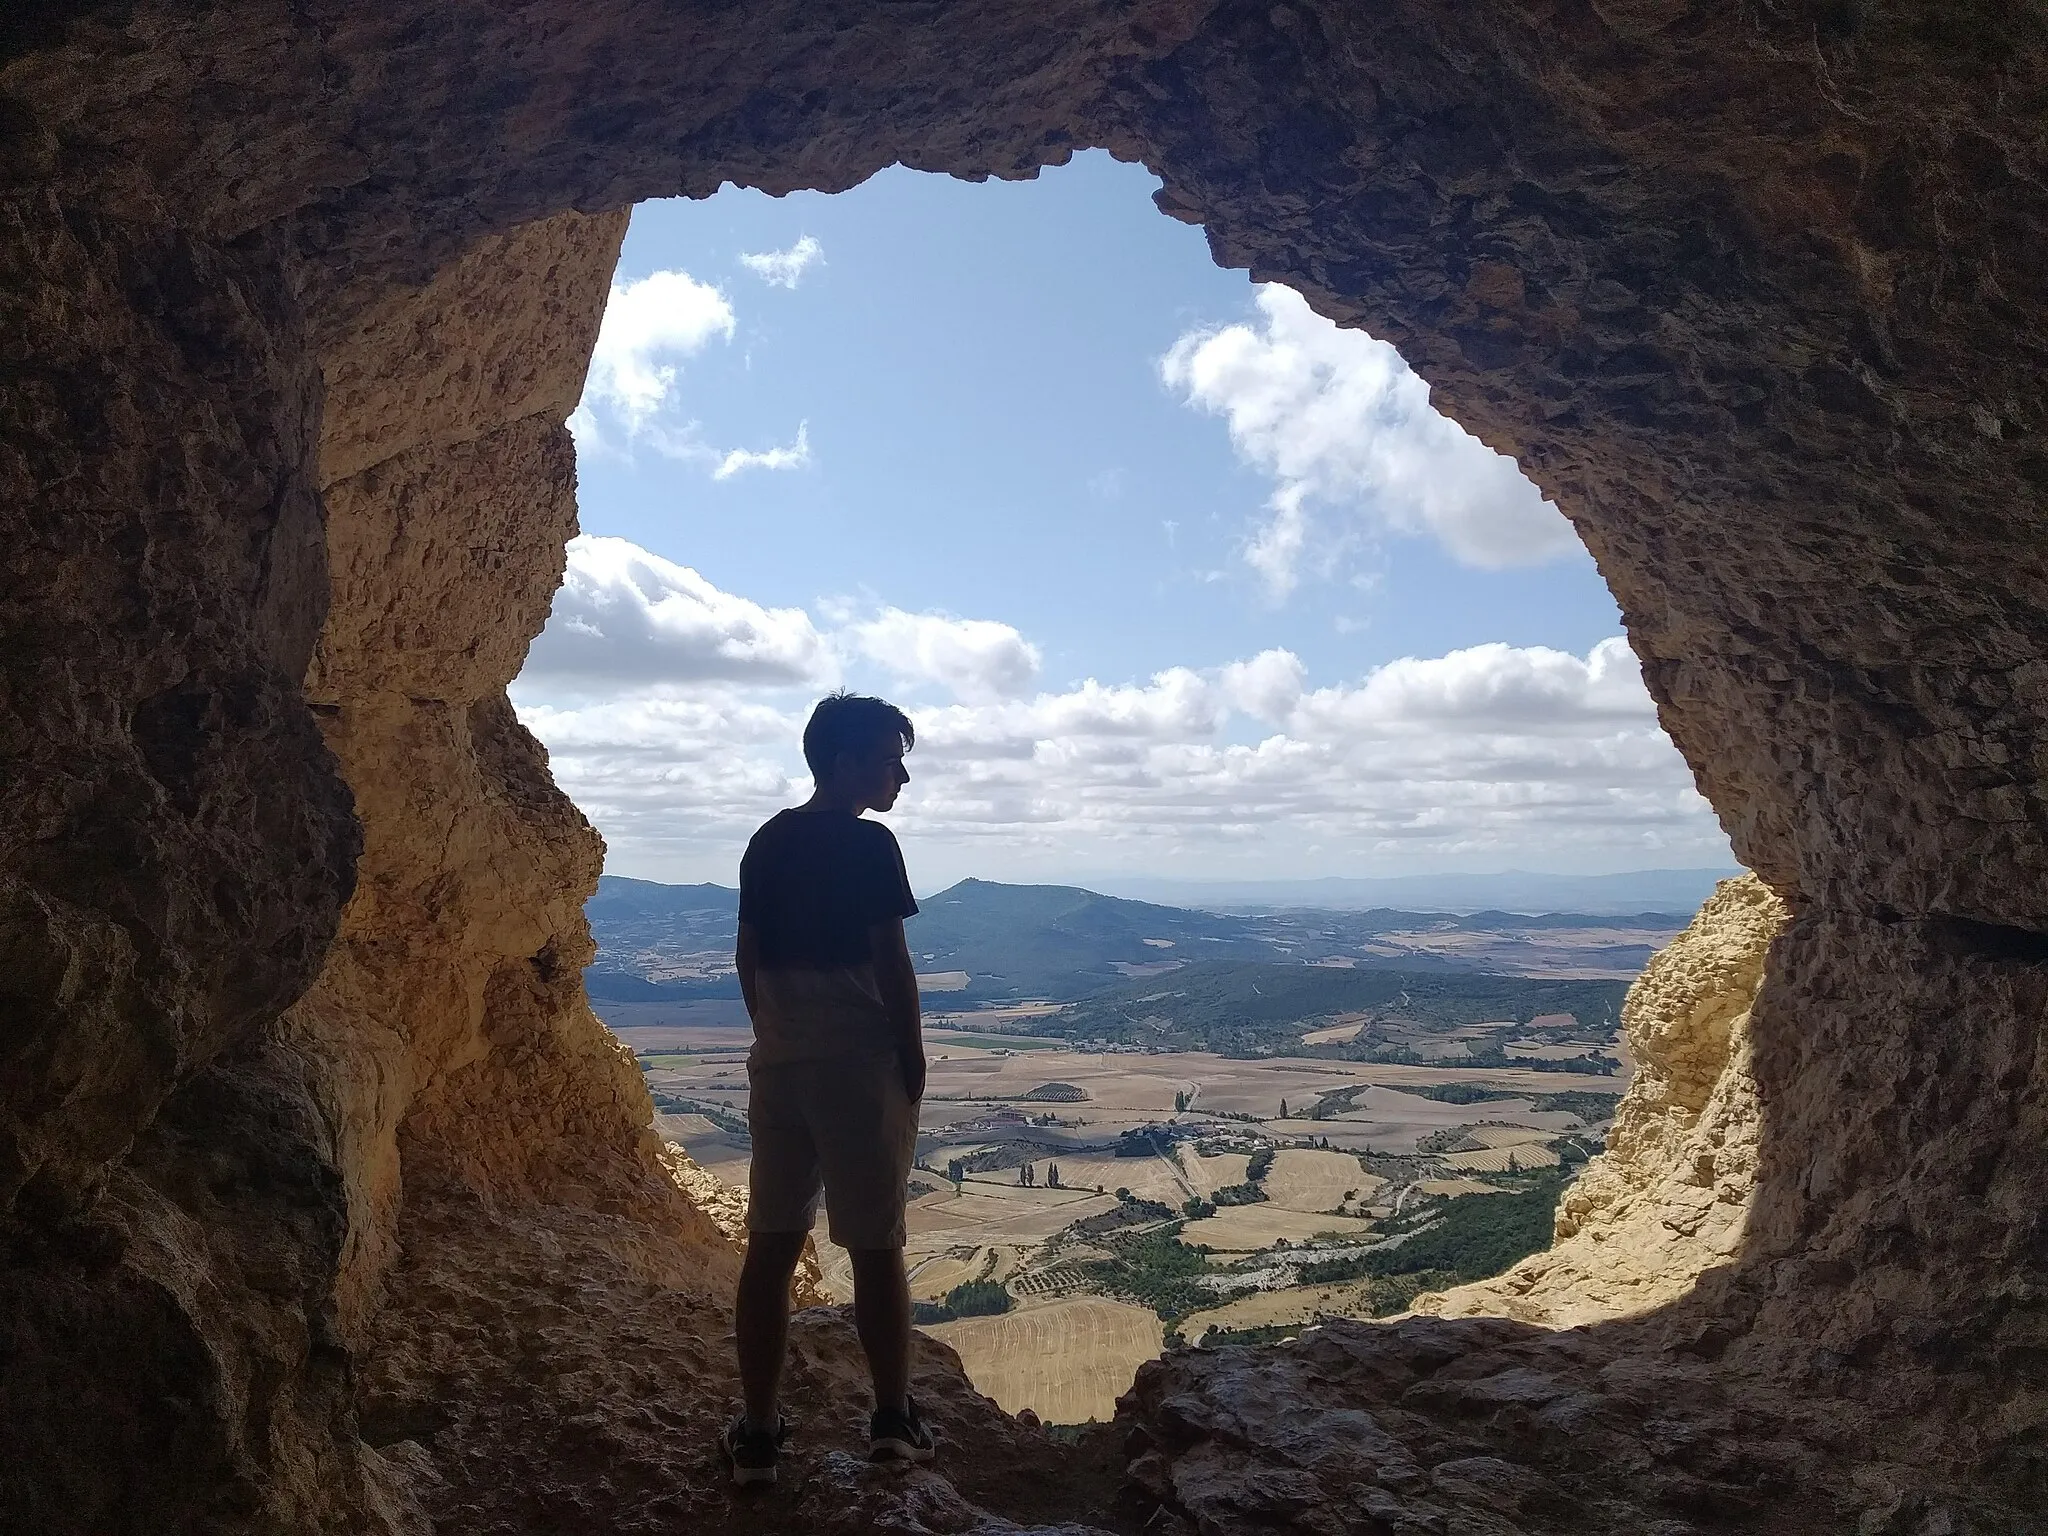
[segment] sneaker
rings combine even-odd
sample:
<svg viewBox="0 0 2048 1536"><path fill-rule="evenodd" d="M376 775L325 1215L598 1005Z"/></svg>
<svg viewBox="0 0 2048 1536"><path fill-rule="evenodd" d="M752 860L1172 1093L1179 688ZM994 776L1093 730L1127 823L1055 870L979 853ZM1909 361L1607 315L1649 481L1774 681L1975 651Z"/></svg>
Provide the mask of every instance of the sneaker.
<svg viewBox="0 0 2048 1536"><path fill-rule="evenodd" d="M870 1456L873 1461L896 1460L919 1463L931 1462L935 1457L935 1441L929 1429L919 1416L914 1400L906 1398L906 1412L900 1413L890 1410L879 1410L870 1419Z"/></svg>
<svg viewBox="0 0 2048 1536"><path fill-rule="evenodd" d="M735 1485L770 1484L776 1482L779 1451L789 1432L788 1420L779 1416L776 1429L773 1434L749 1430L745 1414L741 1412L727 1425L721 1437L721 1448L732 1469L732 1479Z"/></svg>

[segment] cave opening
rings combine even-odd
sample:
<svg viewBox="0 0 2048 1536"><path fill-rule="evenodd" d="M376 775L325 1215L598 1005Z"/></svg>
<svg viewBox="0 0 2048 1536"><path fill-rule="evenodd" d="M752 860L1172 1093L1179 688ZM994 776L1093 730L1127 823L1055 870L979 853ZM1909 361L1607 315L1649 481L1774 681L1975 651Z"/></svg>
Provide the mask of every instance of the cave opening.
<svg viewBox="0 0 2048 1536"><path fill-rule="evenodd" d="M1215 265L1198 232L1160 218L1159 181L1095 151L1027 182L978 184L885 170L858 189L777 199L728 187L700 203L641 204L609 280L592 366L569 424L578 444L578 533L566 578L511 694L558 782L606 838L609 885L594 908L593 1008L634 1047L655 1096L658 1126L713 1175L744 1188L749 1161L728 900L744 838L807 791L795 745L805 711L823 688L849 686L899 698L920 722L913 789L893 816L926 906L948 910L909 926L938 1021L934 1119L921 1136L908 1258L920 1318L1002 1405L1052 1422L1108 1420L1133 1371L1163 1340L1313 1327L1315 1317L1394 1310L1509 1258L1456 1260L1434 1279L1356 1283L1373 1189L1378 1216L1414 1227L1445 1198L1516 1197L1482 1222L1454 1212L1473 1243L1555 1189L1519 1191L1540 1168L1582 1162L1614 1099L1555 1090L1586 1081L1617 1092L1625 1079L1619 986L1599 1002L1598 1031L1564 1046L1523 1041L1509 1049L1586 1069L1620 1050L1624 1078L1352 1068L1351 1094L1389 1077L1378 1114L1330 1101L1331 1120L1265 1128L1283 1140L1279 1200L1217 1220L1204 1196L1247 1161L1242 1109L1208 1121L1207 1108L1258 1099L1294 1044L1167 1056L1155 1042L1136 1093L1102 1054L1034 1057L1010 1096L1051 1086L1090 1106L1022 1115L990 1079L1008 1039L972 1040L1100 987L1025 958L1030 982L954 951L964 907L1232 873L1284 880L1462 855L1494 869L1606 857L1626 862L1727 864L1726 845L1664 735L1620 637L1620 615L1564 517L1511 464L1428 407L1426 390L1390 348ZM1219 1249L1212 1306L1151 1272L1184 1251L1090 1242L1124 1215L1164 1200L1199 1211L1186 1240ZM1112 971L1137 979L1198 962L1223 940L1133 939ZM1342 1007L1324 1004L1294 1054L1414 1055L1395 1038L1345 1053L1316 1034ZM851 1301L847 1256L818 1228L823 1289ZM1202 1138L1135 1163L1114 1156L1136 1133ZM1397 1089L1477 1087L1486 1107L1457 1111ZM1346 969L1403 951L1386 937L1323 960ZM1278 1265L1352 1285L1270 1291ZM1001 1321L955 1317L962 1296L1023 1309ZM1341 1093L1346 1080L1298 1081L1298 1104ZM1423 1040L1424 1060L1470 1057L1461 1043ZM1693 910L1635 936L1661 944ZM1671 1298L1685 1261L1637 1309ZM1267 959L1304 958L1287 932Z"/></svg>
<svg viewBox="0 0 2048 1536"><path fill-rule="evenodd" d="M1178 1352L1145 1369L1111 1429L1069 1445L1002 1419L936 1364L919 1381L973 1448L934 1482L883 1484L835 1451L854 1408L851 1340L805 1323L791 1393L816 1434L808 1481L746 1525L852 1532L889 1524L1090 1523L1099 1529L1446 1528L1469 1516L1534 1531L1843 1525L1915 1533L2028 1530L2048 1493L2038 1382L2048 1145L2042 1053L2044 623L2041 111L2048 60L2038 21L1791 4L1704 11L1234 5L785 7L735 28L710 6L386 6L375 13L141 3L43 11L0 34L3 618L0 819L1 1189L1 1499L13 1523L41 1531L606 1530L736 1518L699 1473L726 1384L714 1318L732 1274L732 1202L658 1143L639 1071L591 1022L581 984L600 849L504 693L555 592L574 511L574 409L628 206L735 182L771 191L846 189L889 163L969 177L1025 177L1092 144L1153 169L1165 211L1205 227L1218 259L1398 346L1456 418L1516 457L1571 516L1617 598L1659 714L1759 885L1668 979L1669 1102L1702 1110L1644 1122L1644 1156L1602 1209L1690 1239L1717 1203L1686 1162L1750 1148L1755 1186L1740 1241L1668 1305L1551 1330L1512 1315L1337 1327L1283 1349ZM1626 1290L1638 1259L1612 1245L1589 1277ZM1694 1048L1746 1013L1744 1057Z"/></svg>

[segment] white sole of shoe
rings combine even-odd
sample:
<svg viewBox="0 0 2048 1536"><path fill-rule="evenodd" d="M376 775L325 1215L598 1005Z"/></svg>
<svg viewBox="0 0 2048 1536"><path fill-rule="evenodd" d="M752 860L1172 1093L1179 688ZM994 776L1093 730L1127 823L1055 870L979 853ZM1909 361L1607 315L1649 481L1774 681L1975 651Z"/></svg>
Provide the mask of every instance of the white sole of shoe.
<svg viewBox="0 0 2048 1536"><path fill-rule="evenodd" d="M871 1442L870 1460L875 1461L897 1460L916 1463L927 1463L935 1460L935 1446L918 1446L911 1442L895 1439L882 1439Z"/></svg>
<svg viewBox="0 0 2048 1536"><path fill-rule="evenodd" d="M772 1484L776 1481L777 1471L775 1467L755 1468L742 1467L735 1464L731 1468L734 1485L742 1486Z"/></svg>

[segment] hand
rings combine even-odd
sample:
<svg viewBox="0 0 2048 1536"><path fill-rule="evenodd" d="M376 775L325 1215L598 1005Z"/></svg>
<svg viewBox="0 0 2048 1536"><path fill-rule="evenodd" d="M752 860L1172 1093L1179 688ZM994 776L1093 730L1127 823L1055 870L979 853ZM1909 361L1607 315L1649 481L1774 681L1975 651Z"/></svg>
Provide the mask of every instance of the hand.
<svg viewBox="0 0 2048 1536"><path fill-rule="evenodd" d="M913 1103L921 1102L926 1087L927 1071L927 1061L921 1049L900 1055L899 1060L907 1095Z"/></svg>

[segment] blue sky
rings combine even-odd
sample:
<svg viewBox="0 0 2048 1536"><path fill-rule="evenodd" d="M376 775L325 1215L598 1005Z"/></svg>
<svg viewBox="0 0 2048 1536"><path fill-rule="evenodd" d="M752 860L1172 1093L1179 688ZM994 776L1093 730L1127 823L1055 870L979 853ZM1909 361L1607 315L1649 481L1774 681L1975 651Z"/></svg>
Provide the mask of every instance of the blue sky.
<svg viewBox="0 0 2048 1536"><path fill-rule="evenodd" d="M1647 709L1610 595L1565 522L1502 460L1437 417L1391 349L1321 321L1294 297L1213 265L1201 233L1154 210L1150 174L1093 152L1030 183L963 183L895 169L845 194L773 198L740 190L636 210L576 430L583 530L557 610L513 696L609 843L614 873L721 879L752 824L806 790L793 736L817 691L837 683L889 692L914 710L928 749L912 754L913 788L892 820L939 877L1076 878L1112 873L1275 877L1521 867L1584 870L1726 862L1726 845Z"/></svg>

